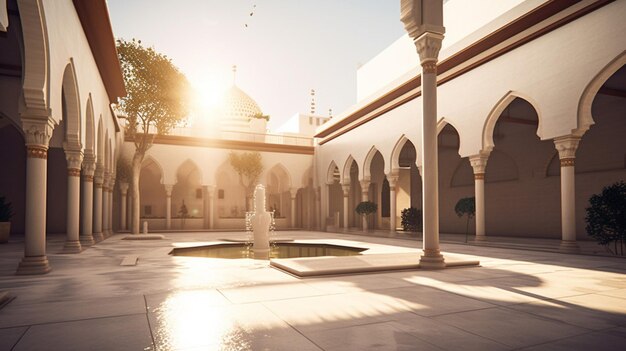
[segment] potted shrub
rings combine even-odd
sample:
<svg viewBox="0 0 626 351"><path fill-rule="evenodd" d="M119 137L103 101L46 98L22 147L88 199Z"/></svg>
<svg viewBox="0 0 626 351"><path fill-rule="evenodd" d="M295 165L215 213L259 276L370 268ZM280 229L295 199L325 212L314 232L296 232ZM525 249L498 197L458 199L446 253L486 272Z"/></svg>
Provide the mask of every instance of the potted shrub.
<svg viewBox="0 0 626 351"><path fill-rule="evenodd" d="M377 209L377 204L374 203L369 201L364 201L359 203L355 209L355 212L360 215L366 217L374 213L376 213ZM367 230L367 221L364 221L364 230Z"/></svg>
<svg viewBox="0 0 626 351"><path fill-rule="evenodd" d="M456 214L460 217L467 216L465 242L469 241L468 240L469 226L470 219L475 216L475 197L465 197L467 198L462 198L456 203L455 210Z"/></svg>
<svg viewBox="0 0 626 351"><path fill-rule="evenodd" d="M5 197L0 197L0 243L7 243L9 238L10 232L10 220L13 215L13 210L11 202L5 202Z"/></svg>
<svg viewBox="0 0 626 351"><path fill-rule="evenodd" d="M605 246L608 251L616 255L624 255L624 242L626 239L626 182L620 181L604 188L601 193L591 196L589 201L590 207L586 208L586 230L589 235L598 241L598 243ZM613 243L613 249L610 248Z"/></svg>
<svg viewBox="0 0 626 351"><path fill-rule="evenodd" d="M422 230L422 211L413 207L409 207L411 208L406 208L401 211L401 223L403 231L418 232Z"/></svg>

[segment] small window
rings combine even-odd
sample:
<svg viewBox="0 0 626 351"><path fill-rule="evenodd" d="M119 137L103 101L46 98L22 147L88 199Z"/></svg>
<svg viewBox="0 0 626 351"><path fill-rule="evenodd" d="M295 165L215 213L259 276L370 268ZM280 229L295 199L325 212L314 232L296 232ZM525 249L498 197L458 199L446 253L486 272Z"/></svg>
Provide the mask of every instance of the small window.
<svg viewBox="0 0 626 351"><path fill-rule="evenodd" d="M218 199L224 199L224 189L219 189L218 192Z"/></svg>
<svg viewBox="0 0 626 351"><path fill-rule="evenodd" d="M202 188L198 188L197 190L196 188L196 198L198 199L202 199L203 190Z"/></svg>
<svg viewBox="0 0 626 351"><path fill-rule="evenodd" d="M152 214L152 206L150 205L145 205L144 208L144 216L151 216Z"/></svg>

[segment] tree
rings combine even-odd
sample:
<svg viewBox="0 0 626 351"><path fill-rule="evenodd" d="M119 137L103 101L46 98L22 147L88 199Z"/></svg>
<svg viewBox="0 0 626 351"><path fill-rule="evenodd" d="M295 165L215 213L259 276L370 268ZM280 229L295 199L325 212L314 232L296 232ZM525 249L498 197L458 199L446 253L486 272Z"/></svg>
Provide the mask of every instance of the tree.
<svg viewBox="0 0 626 351"><path fill-rule="evenodd" d="M422 230L422 211L418 209L413 207L402 209L401 214L401 224L403 228L403 231L408 231L417 232Z"/></svg>
<svg viewBox="0 0 626 351"><path fill-rule="evenodd" d="M466 230L465 243L468 240L469 224L470 219L475 215L475 197L467 197L465 198L461 198L457 203L455 207L455 211L458 216L461 217L465 215L467 216Z"/></svg>
<svg viewBox="0 0 626 351"><path fill-rule="evenodd" d="M599 244L606 246L608 250L615 254L621 254L618 251L618 241L622 257L624 254L624 242L626 239L626 184L623 180L603 188L600 194L592 195L589 201L591 206L586 209L586 230L588 234L597 240ZM610 247L610 243L614 243L614 253Z"/></svg>
<svg viewBox="0 0 626 351"><path fill-rule="evenodd" d="M139 234L139 179L141 164L147 151L151 146L155 135L167 134L175 126L180 124L187 116L189 109L189 84L186 78L173 64L170 59L151 48L146 48L141 45L141 41L133 41L117 40L117 49L127 92L127 96L120 100L119 108L126 114L126 136L134 141L135 147L135 152L131 161L132 175L131 189L132 193L132 233Z"/></svg>
<svg viewBox="0 0 626 351"><path fill-rule="evenodd" d="M239 175L239 181L241 186L245 189L246 205L246 210L249 211L250 200L259 177L263 170L262 158L259 152L253 152L249 153L245 152L240 154L234 152L230 152L229 157L229 161L231 165Z"/></svg>

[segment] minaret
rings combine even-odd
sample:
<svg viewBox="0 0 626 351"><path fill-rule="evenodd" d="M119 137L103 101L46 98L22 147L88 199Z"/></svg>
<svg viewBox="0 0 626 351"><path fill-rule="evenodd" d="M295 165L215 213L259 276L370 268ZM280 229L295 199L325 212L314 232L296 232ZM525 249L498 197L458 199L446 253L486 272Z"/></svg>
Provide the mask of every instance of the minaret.
<svg viewBox="0 0 626 351"><path fill-rule="evenodd" d="M232 66L233 78L233 84L232 84L233 86L236 85L236 78L237 66L235 65Z"/></svg>
<svg viewBox="0 0 626 351"><path fill-rule="evenodd" d="M310 92L311 98L311 103L310 110L310 114L313 115L315 114L315 90L313 89L312 88Z"/></svg>

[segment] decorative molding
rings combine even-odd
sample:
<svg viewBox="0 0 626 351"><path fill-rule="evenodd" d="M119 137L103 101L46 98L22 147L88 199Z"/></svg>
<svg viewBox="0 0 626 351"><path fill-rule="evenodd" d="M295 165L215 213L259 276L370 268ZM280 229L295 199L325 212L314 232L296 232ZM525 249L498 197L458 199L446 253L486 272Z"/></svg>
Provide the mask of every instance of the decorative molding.
<svg viewBox="0 0 626 351"><path fill-rule="evenodd" d="M421 63L424 69L436 71L436 66L439 52L441 48L443 38L445 37L441 34L431 32L427 32L422 35L414 40L415 45L420 58ZM428 70L424 72L429 73Z"/></svg>
<svg viewBox="0 0 626 351"><path fill-rule="evenodd" d="M559 155L559 157L562 161L565 160L572 160L572 166L573 164L573 159L575 159L576 150L577 150L581 137L577 136L569 135L568 136L560 137L554 139L554 143ZM563 166L563 163L560 164Z"/></svg>
<svg viewBox="0 0 626 351"><path fill-rule="evenodd" d="M29 146L38 146L47 149L49 144L50 139L54 128L52 122L48 119L44 120L36 118L30 118L21 116L22 128L24 132L26 145Z"/></svg>
<svg viewBox="0 0 626 351"><path fill-rule="evenodd" d="M475 179L484 179L484 172L485 174L489 154L487 151L486 153L482 153L478 155L473 155L469 157L470 163L473 169L475 175L479 174L483 174L483 178L476 178L475 176Z"/></svg>
<svg viewBox="0 0 626 351"><path fill-rule="evenodd" d="M91 177L92 182L95 171L96 167L96 161L94 156L90 154L86 154L83 158L82 165L83 176Z"/></svg>
<svg viewBox="0 0 626 351"><path fill-rule="evenodd" d="M422 70L423 74L429 73L436 74L437 72L437 67L436 62L432 61L430 61L422 64Z"/></svg>
<svg viewBox="0 0 626 351"><path fill-rule="evenodd" d="M560 159L560 166L563 167L574 167L575 165L575 159L573 158L562 158L564 159Z"/></svg>
<svg viewBox="0 0 626 351"><path fill-rule="evenodd" d="M77 168L69 168L67 169L68 173L68 177L80 177L81 175L81 170Z"/></svg>
<svg viewBox="0 0 626 351"><path fill-rule="evenodd" d="M173 188L174 185L170 184L164 184L164 186L166 194L167 197L171 197Z"/></svg>
<svg viewBox="0 0 626 351"><path fill-rule="evenodd" d="M27 157L30 158L38 158L46 160L47 158L47 147L43 147L38 145L27 145Z"/></svg>
<svg viewBox="0 0 626 351"><path fill-rule="evenodd" d="M82 176L84 182L89 182L93 183L94 181L94 177L93 175L89 175L83 174L83 178Z"/></svg>
<svg viewBox="0 0 626 351"><path fill-rule="evenodd" d="M69 169L75 169L79 171L80 173L81 166L83 159L83 154L81 150L65 149L64 151L65 153L68 170L69 172Z"/></svg>
<svg viewBox="0 0 626 351"><path fill-rule="evenodd" d="M484 180L485 178L485 173L474 173L474 179L477 180Z"/></svg>

